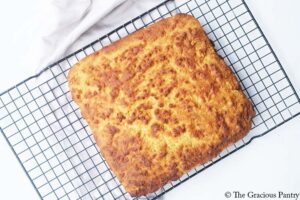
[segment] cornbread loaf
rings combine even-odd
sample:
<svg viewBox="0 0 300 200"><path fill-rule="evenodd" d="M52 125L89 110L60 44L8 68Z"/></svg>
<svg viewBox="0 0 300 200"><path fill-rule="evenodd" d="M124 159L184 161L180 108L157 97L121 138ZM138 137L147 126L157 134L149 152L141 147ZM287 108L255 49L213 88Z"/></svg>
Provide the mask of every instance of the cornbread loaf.
<svg viewBox="0 0 300 200"><path fill-rule="evenodd" d="M68 83L73 99L79 106L82 114L92 131L101 152L112 170L128 193L132 196L142 196L157 190L170 181L177 179L197 165L203 164L216 156L227 147L244 137L251 128L251 118L255 115L252 105L242 92L236 78L230 69L215 51L211 43L198 21L192 16L185 14L179 14L164 19L125 37L83 59L72 67L68 75Z"/></svg>

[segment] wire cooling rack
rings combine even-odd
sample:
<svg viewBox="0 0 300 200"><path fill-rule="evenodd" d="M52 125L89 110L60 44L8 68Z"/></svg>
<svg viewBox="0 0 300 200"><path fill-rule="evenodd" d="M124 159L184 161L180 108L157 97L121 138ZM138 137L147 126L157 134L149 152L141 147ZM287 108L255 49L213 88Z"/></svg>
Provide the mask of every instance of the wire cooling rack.
<svg viewBox="0 0 300 200"><path fill-rule="evenodd" d="M44 199L134 199L126 192L112 173L98 149L86 123L82 118L77 105L72 101L66 80L66 76L71 66L79 60L104 46L156 21L180 12L190 14L196 17L201 23L218 52L235 73L239 80L243 90L255 107L256 113L252 123L253 127L250 133L242 140L223 151L220 155L209 162L192 170L179 179L164 186L161 190L141 198L144 199L156 199L203 170L248 144L255 138L265 134L296 116L300 114L300 100L279 61L246 4L243 0L191 0L176 7L173 1L167 1L141 15L76 52L46 68L38 74L29 78L6 91L0 94L0 126L4 136L40 197Z"/></svg>

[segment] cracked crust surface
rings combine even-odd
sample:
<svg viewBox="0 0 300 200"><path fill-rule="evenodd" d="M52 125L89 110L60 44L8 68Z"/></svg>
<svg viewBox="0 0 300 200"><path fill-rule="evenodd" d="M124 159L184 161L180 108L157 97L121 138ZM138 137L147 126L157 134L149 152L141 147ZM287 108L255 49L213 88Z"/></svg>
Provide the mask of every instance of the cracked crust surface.
<svg viewBox="0 0 300 200"><path fill-rule="evenodd" d="M112 170L128 193L134 196L141 196L156 191L171 180L175 180L196 166L204 163L215 157L225 148L244 137L251 128L251 119L254 114L253 107L241 90L236 78L230 69L217 54L199 23L194 17L184 14L177 15L164 19L134 33L92 54L73 66L68 75L68 83L73 99L79 106L82 114L92 131L101 152Z"/></svg>

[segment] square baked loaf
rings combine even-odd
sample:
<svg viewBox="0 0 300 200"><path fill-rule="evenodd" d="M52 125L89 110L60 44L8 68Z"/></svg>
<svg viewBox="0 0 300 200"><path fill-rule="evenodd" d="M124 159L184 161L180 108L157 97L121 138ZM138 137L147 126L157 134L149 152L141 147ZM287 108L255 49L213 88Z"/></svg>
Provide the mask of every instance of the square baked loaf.
<svg viewBox="0 0 300 200"><path fill-rule="evenodd" d="M242 92L236 78L230 69L218 55L197 19L187 14L179 14L175 16L163 19L124 38L92 54L73 66L68 75L68 83L73 99L79 106L82 114L92 131L101 152L112 170L126 190L132 196L142 196L157 190L170 181L177 179L197 165L203 164L216 156L227 147L244 137L251 128L251 119L254 114L252 105Z"/></svg>

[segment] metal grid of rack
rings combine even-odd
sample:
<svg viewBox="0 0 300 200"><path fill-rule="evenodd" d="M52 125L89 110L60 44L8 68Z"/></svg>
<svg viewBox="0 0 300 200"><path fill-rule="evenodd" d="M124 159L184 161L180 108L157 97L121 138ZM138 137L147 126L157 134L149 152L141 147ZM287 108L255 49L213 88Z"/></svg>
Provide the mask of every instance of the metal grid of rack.
<svg viewBox="0 0 300 200"><path fill-rule="evenodd" d="M67 73L72 65L93 52L121 38L162 18L174 15L179 12L191 14L199 20L209 37L213 42L218 53L222 56L238 78L243 90L255 107L256 115L253 119L251 132L243 139L225 150L217 157L205 164L197 167L177 180L165 185L162 189L139 199L156 199L203 170L248 144L254 139L267 133L296 116L300 114L300 100L279 61L246 4L243 0L191 0L180 5L176 6L173 1L169 0L141 15L74 53L46 68L38 74L27 79L6 91L0 94L0 130L41 198L46 199L134 199L123 188L110 170L96 145L89 128L83 119L76 104L72 101L66 80Z"/></svg>

